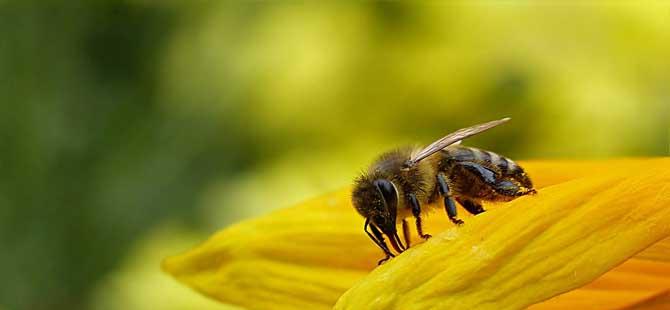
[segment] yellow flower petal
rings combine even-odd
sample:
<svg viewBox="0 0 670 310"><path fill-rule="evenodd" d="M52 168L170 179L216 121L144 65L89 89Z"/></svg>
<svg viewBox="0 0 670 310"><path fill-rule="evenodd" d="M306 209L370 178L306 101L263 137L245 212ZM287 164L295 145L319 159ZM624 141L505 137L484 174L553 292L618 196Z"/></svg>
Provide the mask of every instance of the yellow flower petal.
<svg viewBox="0 0 670 310"><path fill-rule="evenodd" d="M658 242L641 252L636 255L636 257L645 259L649 260L660 261L670 263L670 238L666 238Z"/></svg>
<svg viewBox="0 0 670 310"><path fill-rule="evenodd" d="M237 224L216 234L202 245L181 255L166 259L162 267L178 279L206 295L225 302L244 306L251 309L293 309L301 307L308 309L330 309L340 295L376 266L380 252L370 242L362 231L363 220L349 206L347 193L343 191L309 201L299 206L277 211L265 216Z"/></svg>
<svg viewBox="0 0 670 310"><path fill-rule="evenodd" d="M578 289L573 290L543 302L530 306L528 310L591 309L621 309L649 301L649 299L657 298L670 290L670 263L646 260L638 258L632 258L601 276L592 282Z"/></svg>
<svg viewBox="0 0 670 310"><path fill-rule="evenodd" d="M528 310L579 309L655 309L670 309L670 263L670 237L656 243L622 264L611 270L592 282L580 288L555 297L546 301L530 306ZM667 305L659 303L667 298Z"/></svg>
<svg viewBox="0 0 670 310"><path fill-rule="evenodd" d="M537 196L520 199L467 220L463 227L455 228L441 214L427 218L427 231L434 233L448 229L423 245L418 245L376 270L343 297L337 307L344 308L378 306L419 308L444 305L456 300L465 304L481 300L492 306L528 305L586 283L668 233L668 225L658 224L668 216L658 206L667 206L670 162L666 159L592 162L527 162L524 166L539 188L572 180L540 191ZM362 231L363 220L350 206L348 189L252 220L245 221L219 232L199 247L164 261L163 268L181 281L210 297L252 309L331 308L342 293L368 274L382 254ZM664 251L655 251L654 256L668 258ZM635 300L639 301L650 296L640 295ZM560 272L579 271L568 275Z"/></svg>
<svg viewBox="0 0 670 310"><path fill-rule="evenodd" d="M578 179L542 189L536 197L523 197L510 203L504 208L499 208L470 219L463 227L449 229L375 270L343 295L336 305L335 309L429 309L520 309L583 285L591 281L631 256L670 234L670 160L664 159L646 169L630 171L613 166L608 173Z"/></svg>
<svg viewBox="0 0 670 310"><path fill-rule="evenodd" d="M665 310L670 309L670 290L666 290L665 292L658 294L647 299L636 303L627 307L620 309L623 310Z"/></svg>

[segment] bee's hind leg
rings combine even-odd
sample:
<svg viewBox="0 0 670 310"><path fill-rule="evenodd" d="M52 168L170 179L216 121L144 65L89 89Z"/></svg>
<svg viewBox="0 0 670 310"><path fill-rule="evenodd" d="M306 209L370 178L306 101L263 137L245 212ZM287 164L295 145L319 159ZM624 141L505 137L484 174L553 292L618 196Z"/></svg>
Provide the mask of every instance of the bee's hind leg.
<svg viewBox="0 0 670 310"><path fill-rule="evenodd" d="M463 206L468 212L474 215L481 214L479 213L485 212L485 210L482 206L481 204L469 199L462 199L456 198L457 202Z"/></svg>
<svg viewBox="0 0 670 310"><path fill-rule="evenodd" d="M482 181L493 189L497 194L513 198L530 194L535 194L536 190L531 188L531 189L521 187L513 182L503 177L502 178L489 169L484 167L479 164L472 162L461 162L459 165L475 175Z"/></svg>
<svg viewBox="0 0 670 310"><path fill-rule="evenodd" d="M383 235L376 226L370 224L369 218L365 220L364 230L367 234L375 243L378 247L382 249L386 256L386 257L378 261L378 266L395 256L390 250L387 245L384 239ZM372 231L372 234L367 230L369 226Z"/></svg>
<svg viewBox="0 0 670 310"><path fill-rule="evenodd" d="M445 177L444 173L438 173L437 177L439 193L444 197L444 203L445 209L449 218L454 224L459 225L463 224L462 220L457 218L457 211L456 206L449 192L449 187Z"/></svg>

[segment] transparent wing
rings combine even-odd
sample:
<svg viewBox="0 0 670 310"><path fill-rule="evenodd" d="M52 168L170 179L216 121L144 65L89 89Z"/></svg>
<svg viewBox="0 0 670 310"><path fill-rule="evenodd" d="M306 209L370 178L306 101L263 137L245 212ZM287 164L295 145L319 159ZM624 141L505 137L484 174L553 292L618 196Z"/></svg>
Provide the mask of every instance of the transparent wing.
<svg viewBox="0 0 670 310"><path fill-rule="evenodd" d="M497 126L510 120L510 118L502 118L504 119L497 120L460 129L434 142L417 153L409 160L408 164L411 166L417 163L427 157L441 150L450 145L457 143L464 139L482 132Z"/></svg>

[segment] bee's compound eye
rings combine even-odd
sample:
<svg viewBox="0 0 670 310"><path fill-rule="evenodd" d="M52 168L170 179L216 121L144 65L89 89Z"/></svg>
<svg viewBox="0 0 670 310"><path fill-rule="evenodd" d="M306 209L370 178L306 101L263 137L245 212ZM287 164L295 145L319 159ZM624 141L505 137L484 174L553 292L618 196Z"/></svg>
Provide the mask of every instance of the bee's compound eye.
<svg viewBox="0 0 670 310"><path fill-rule="evenodd" d="M384 200L386 207L396 209L398 200L398 195L396 189L394 185L391 181L384 179L376 179L373 183L377 188L381 194Z"/></svg>

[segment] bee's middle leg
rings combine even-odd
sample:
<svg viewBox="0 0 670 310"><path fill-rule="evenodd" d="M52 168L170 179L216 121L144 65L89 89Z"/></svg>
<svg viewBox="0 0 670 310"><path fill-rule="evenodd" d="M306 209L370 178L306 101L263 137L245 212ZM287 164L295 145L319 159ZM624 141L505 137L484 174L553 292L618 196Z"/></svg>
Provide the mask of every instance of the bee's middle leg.
<svg viewBox="0 0 670 310"><path fill-rule="evenodd" d="M420 215L421 211L419 202L415 194L414 193L410 193L409 195L408 193L408 201L411 207L411 209L416 221L416 225L417 231L420 237L424 239L427 239L431 237L431 235L423 233L422 222Z"/></svg>
<svg viewBox="0 0 670 310"><path fill-rule="evenodd" d="M444 203L445 209L449 218L454 224L459 225L463 224L463 221L457 217L457 211L456 206L451 196L450 196L448 184L445 177L444 173L438 173L437 177L438 185L438 190L440 194L444 197Z"/></svg>
<svg viewBox="0 0 670 310"><path fill-rule="evenodd" d="M407 222L404 218L402 221L402 223L403 235L406 246L406 248L410 248L410 236L409 227Z"/></svg>

